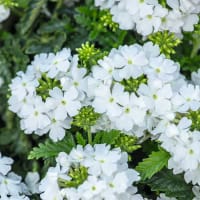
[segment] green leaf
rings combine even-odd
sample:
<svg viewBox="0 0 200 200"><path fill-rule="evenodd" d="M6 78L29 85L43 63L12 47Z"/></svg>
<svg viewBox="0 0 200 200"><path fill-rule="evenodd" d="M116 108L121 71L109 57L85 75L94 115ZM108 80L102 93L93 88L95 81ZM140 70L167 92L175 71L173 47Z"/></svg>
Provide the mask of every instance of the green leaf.
<svg viewBox="0 0 200 200"><path fill-rule="evenodd" d="M68 133L66 137L61 141L57 142L47 141L43 144L44 143L40 143L38 147L33 148L33 149L30 153L28 157L29 161L31 159L37 159L41 158L45 159L47 158L56 157L60 152L64 152L69 153L74 146L75 146L74 139L72 135Z"/></svg>
<svg viewBox="0 0 200 200"><path fill-rule="evenodd" d="M24 34L30 29L37 18L39 16L40 12L47 1L48 0L31 0L28 6L28 8L25 13L26 13L24 17L22 19L21 24L22 22L21 27L21 33Z"/></svg>
<svg viewBox="0 0 200 200"><path fill-rule="evenodd" d="M120 136L121 132L117 130L112 130L110 131L101 131L97 133L96 134L94 139L93 144L103 143L110 144L114 144L116 139Z"/></svg>
<svg viewBox="0 0 200 200"><path fill-rule="evenodd" d="M182 175L174 175L171 170L166 169L161 171L155 175L149 180L144 183L146 183L150 186L152 191L160 192L164 192L168 197L175 197L179 199L180 200L189 200L193 199L194 196L192 192L192 185L190 184L186 184Z"/></svg>
<svg viewBox="0 0 200 200"><path fill-rule="evenodd" d="M160 171L160 170L166 166L167 166L168 161L170 157L169 153L161 149L159 150L161 151L153 152L151 153L148 158L143 159L143 161L139 163L136 169L140 174L141 175L141 179L144 180L150 178L155 174Z"/></svg>
<svg viewBox="0 0 200 200"><path fill-rule="evenodd" d="M82 135L81 133L77 132L76 135L76 139L77 143L83 146L87 145L86 144L86 140Z"/></svg>

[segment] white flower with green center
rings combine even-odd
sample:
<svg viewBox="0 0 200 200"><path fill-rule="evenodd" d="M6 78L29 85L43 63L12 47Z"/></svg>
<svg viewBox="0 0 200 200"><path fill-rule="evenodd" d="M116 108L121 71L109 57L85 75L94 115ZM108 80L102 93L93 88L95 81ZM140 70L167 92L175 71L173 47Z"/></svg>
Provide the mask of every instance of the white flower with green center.
<svg viewBox="0 0 200 200"><path fill-rule="evenodd" d="M93 102L92 101L92 105L97 113L102 113L100 114L106 113L109 117L113 117L118 116L120 115L122 111L121 108L118 103L118 97L119 99L121 95L122 97L124 92L123 86L122 86L119 84L115 84L111 92L110 89L107 85L103 85L103 84L96 89L95 94L95 98Z"/></svg>
<svg viewBox="0 0 200 200"><path fill-rule="evenodd" d="M190 109L194 111L198 110L200 107L200 89L198 85L195 85L189 84L181 87L178 93L173 97L172 102L174 106L177 110L179 112L183 112L183 113L189 110Z"/></svg>
<svg viewBox="0 0 200 200"><path fill-rule="evenodd" d="M45 104L40 97L36 97L38 98L35 98L33 104L29 106L29 108L25 110L24 109L22 114L23 118L21 122L21 127L27 134L31 134L33 132L38 130L39 129L43 129L47 127L50 123L51 122L49 118L46 114L48 111L48 110L45 105Z"/></svg>
<svg viewBox="0 0 200 200"><path fill-rule="evenodd" d="M47 69L48 69L47 74L50 78L54 78L63 73L67 73L70 67L72 58L71 54L71 50L65 48L55 54L50 53L48 56L48 57L50 64Z"/></svg>
<svg viewBox="0 0 200 200"><path fill-rule="evenodd" d="M153 79L157 79L161 80L166 83L166 82L170 82L174 80L178 77L179 73L179 68L180 68L178 64L169 59L166 59L162 54L161 56L153 58L150 59L149 66L148 68L144 68L145 71L148 77L149 78Z"/></svg>
<svg viewBox="0 0 200 200"><path fill-rule="evenodd" d="M21 71L17 73L17 77L13 79L10 85L9 86L11 90L12 95L16 96L19 100L25 99L24 98L29 95L34 95L35 89L39 84L39 83L35 77L31 74L27 74Z"/></svg>
<svg viewBox="0 0 200 200"><path fill-rule="evenodd" d="M121 115L115 118L111 118L111 120L115 125L117 129L121 130L126 132L131 130L132 128L133 130L134 125L140 126L144 126L145 119L147 108L143 99L141 98L143 97L136 97L136 95L134 93L130 95L126 93L124 93L123 98L120 98L120 102L119 103L122 107L122 111Z"/></svg>
<svg viewBox="0 0 200 200"><path fill-rule="evenodd" d="M60 89L57 87L56 87L52 90L49 92L50 96L51 97L47 98L47 105L49 105L52 110L55 110L55 119L58 120L64 120L70 116L71 117L77 115L80 108L81 108L81 104L79 99L78 98L78 92L76 88L72 86L70 89L64 92Z"/></svg>
<svg viewBox="0 0 200 200"><path fill-rule="evenodd" d="M2 155L0 151L0 199L3 200L28 200L30 199L26 196L24 195L30 195L30 194L26 185L22 181L22 177L18 176L18 175L11 171L11 166L13 163L13 159L9 157L3 156Z"/></svg>
<svg viewBox="0 0 200 200"><path fill-rule="evenodd" d="M170 85L171 84L167 84L163 85L161 81L157 80L153 80L155 81L150 81L149 80L148 85L142 84L140 86L138 92L141 96L143 96L146 106L148 107L152 114L152 116L164 116L168 118L173 118L174 116L172 112L172 108L171 99L173 95L172 89Z"/></svg>

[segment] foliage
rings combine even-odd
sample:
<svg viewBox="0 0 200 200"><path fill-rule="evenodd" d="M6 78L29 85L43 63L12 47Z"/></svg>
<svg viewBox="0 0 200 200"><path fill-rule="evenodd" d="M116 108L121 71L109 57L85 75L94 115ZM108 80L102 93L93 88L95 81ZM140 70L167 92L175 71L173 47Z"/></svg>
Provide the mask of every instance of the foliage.
<svg viewBox="0 0 200 200"><path fill-rule="evenodd" d="M188 184L185 183L183 179L182 175L174 175L170 170L164 169L152 177L150 180L146 181L146 183L150 186L152 191L160 192L164 192L167 196L171 197L175 197L179 200L186 200L191 199L194 197L192 193L191 194L192 185Z"/></svg>
<svg viewBox="0 0 200 200"><path fill-rule="evenodd" d="M150 178L155 174L165 167L167 166L168 160L170 157L169 153L162 149L160 149L160 150L156 152L152 152L149 156L148 158L143 159L143 161L137 164L139 165L136 168L136 170L140 173L142 181Z"/></svg>
<svg viewBox="0 0 200 200"><path fill-rule="evenodd" d="M28 157L28 159L37 159L41 158L45 159L47 158L56 157L57 156L59 152L64 152L69 153L71 150L75 145L74 140L71 134L68 133L66 137L61 141L55 143L47 140L44 144L42 143L39 144L38 147L34 147L32 151L30 153Z"/></svg>

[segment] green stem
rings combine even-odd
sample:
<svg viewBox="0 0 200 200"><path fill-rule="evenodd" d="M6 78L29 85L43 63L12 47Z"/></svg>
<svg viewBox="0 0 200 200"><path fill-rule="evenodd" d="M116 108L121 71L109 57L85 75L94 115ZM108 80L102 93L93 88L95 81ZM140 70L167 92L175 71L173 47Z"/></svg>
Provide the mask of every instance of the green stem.
<svg viewBox="0 0 200 200"><path fill-rule="evenodd" d="M200 48L200 35L196 34L195 33L193 40L193 47L190 57L192 58L197 55L198 52Z"/></svg>
<svg viewBox="0 0 200 200"><path fill-rule="evenodd" d="M92 145L92 134L90 129L88 129L87 133L88 139L88 143Z"/></svg>
<svg viewBox="0 0 200 200"><path fill-rule="evenodd" d="M56 18L58 14L58 12L57 11L61 8L63 4L63 0L57 0L57 2L56 7L54 11L53 18Z"/></svg>

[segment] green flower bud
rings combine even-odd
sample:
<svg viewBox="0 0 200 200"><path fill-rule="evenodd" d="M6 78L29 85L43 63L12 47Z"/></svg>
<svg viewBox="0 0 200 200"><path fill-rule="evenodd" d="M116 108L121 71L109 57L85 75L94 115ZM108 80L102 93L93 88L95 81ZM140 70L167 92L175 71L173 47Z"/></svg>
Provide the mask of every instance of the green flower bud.
<svg viewBox="0 0 200 200"><path fill-rule="evenodd" d="M9 7L14 7L18 6L18 3L13 0L0 0L0 5L4 5L6 7L11 8Z"/></svg>
<svg viewBox="0 0 200 200"><path fill-rule="evenodd" d="M122 134L121 135L117 140L115 140L114 146L116 147L120 147L121 150L127 152L127 153L131 153L136 150L140 148L142 146L138 145L137 144L137 139L136 137Z"/></svg>
<svg viewBox="0 0 200 200"><path fill-rule="evenodd" d="M82 166L78 166L78 167L71 168L68 173L68 176L72 179L70 180L65 180L61 178L58 179L58 184L60 188L67 188L72 187L76 188L80 185L86 180L87 180L88 176L88 172L87 168Z"/></svg>
<svg viewBox="0 0 200 200"><path fill-rule="evenodd" d="M190 130L192 131L197 130L195 131L200 131L200 110L196 110L198 111L191 111L186 114L186 117L192 121L192 126L191 124Z"/></svg>
<svg viewBox="0 0 200 200"><path fill-rule="evenodd" d="M165 31L161 32L158 32L153 34L148 37L150 41L154 42L153 43L158 45L160 49L161 53L163 53L169 59L171 54L175 54L175 52L174 48L180 44L181 42L181 40L180 39L176 37L174 33L170 33L169 31Z"/></svg>
<svg viewBox="0 0 200 200"><path fill-rule="evenodd" d="M46 100L47 97L49 97L49 90L53 89L55 87L61 88L60 81L55 79L52 79L48 77L47 76L44 72L41 77L38 81L39 82L39 86L36 89L37 95L41 96L43 100Z"/></svg>
<svg viewBox="0 0 200 200"><path fill-rule="evenodd" d="M125 91L132 93L133 92L135 93L138 89L140 85L140 84L144 83L145 84L147 83L147 79L145 75L143 75L141 76L136 79L130 78L126 80L127 79L123 79L121 82L121 84L125 87Z"/></svg>
<svg viewBox="0 0 200 200"><path fill-rule="evenodd" d="M103 57L107 55L107 52L101 52L99 49L95 48L94 44L90 44L89 42L84 43L86 44L82 44L81 48L77 48L76 51L78 52L79 60L80 60L82 65L84 66L82 67L90 68L91 66L96 64L98 60L103 58Z"/></svg>
<svg viewBox="0 0 200 200"><path fill-rule="evenodd" d="M103 15L100 17L100 23L102 23L104 27L108 27L110 30L114 32L118 29L119 25L116 23L112 21L112 16L109 11L104 11Z"/></svg>
<svg viewBox="0 0 200 200"><path fill-rule="evenodd" d="M86 106L88 107L83 107L79 112L79 114L75 116L73 121L72 124L78 127L82 128L86 131L90 130L91 126L93 126L97 123L96 122L100 116L100 114L95 112L94 113L94 108L90 106Z"/></svg>

